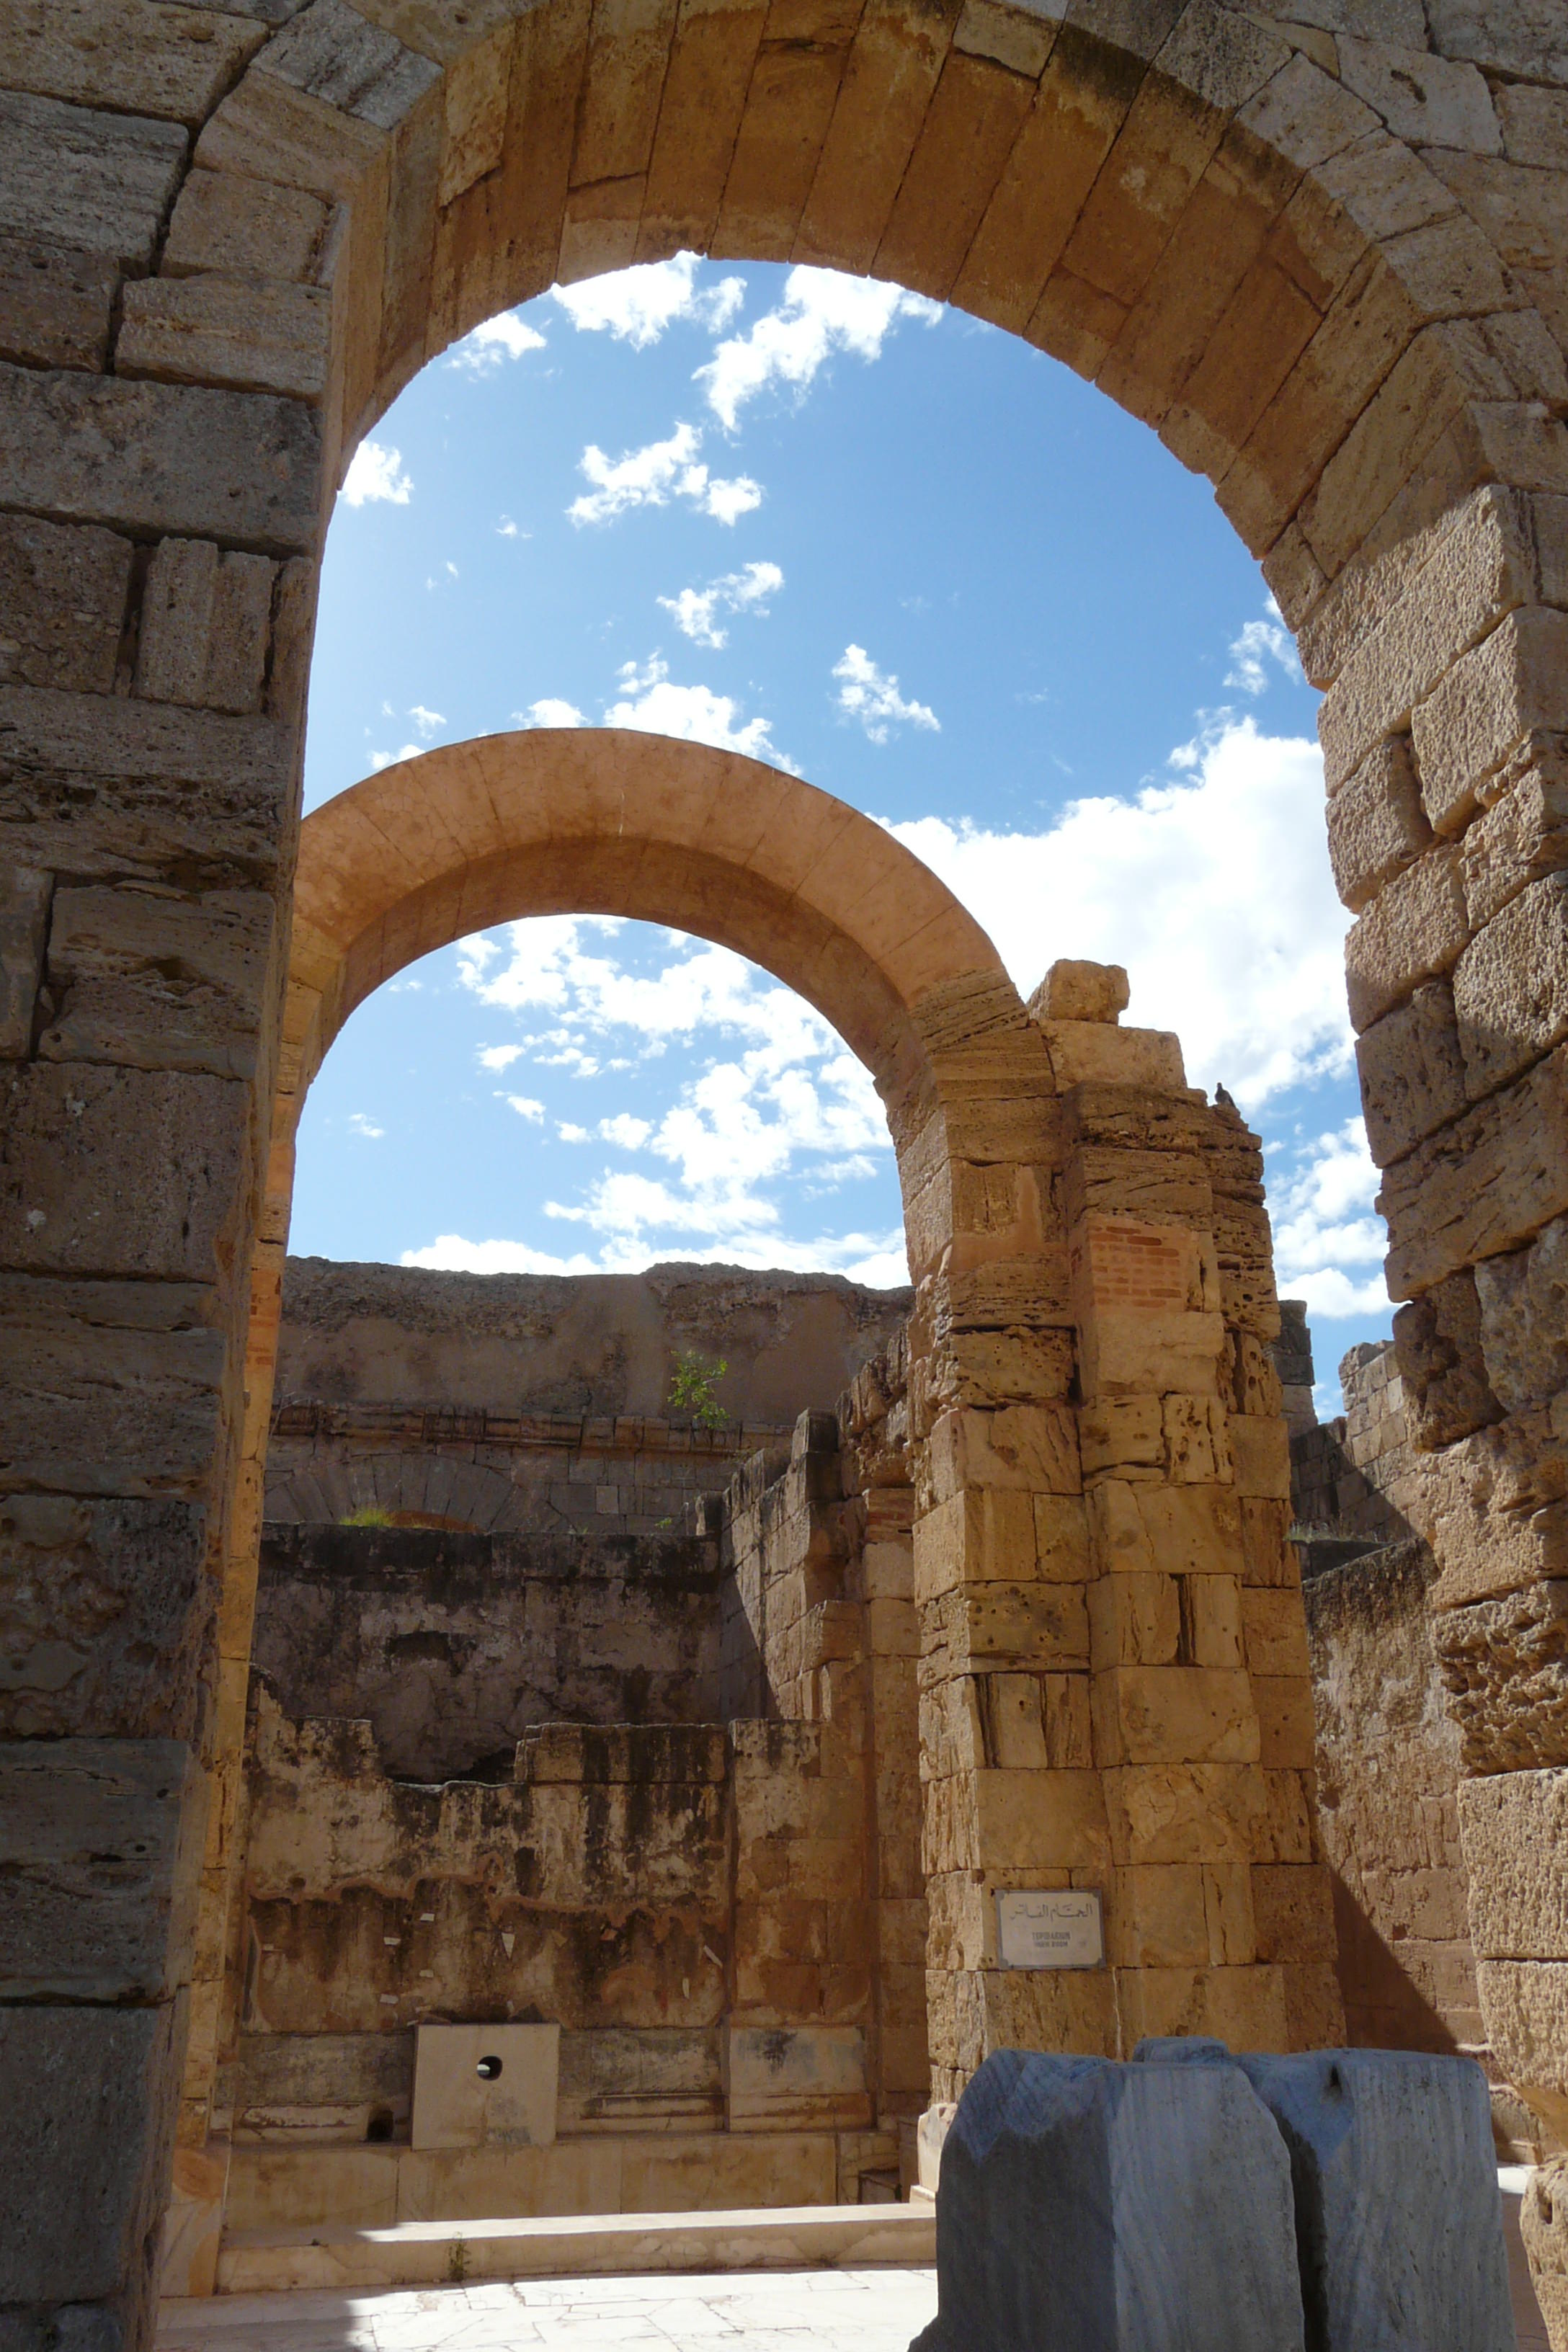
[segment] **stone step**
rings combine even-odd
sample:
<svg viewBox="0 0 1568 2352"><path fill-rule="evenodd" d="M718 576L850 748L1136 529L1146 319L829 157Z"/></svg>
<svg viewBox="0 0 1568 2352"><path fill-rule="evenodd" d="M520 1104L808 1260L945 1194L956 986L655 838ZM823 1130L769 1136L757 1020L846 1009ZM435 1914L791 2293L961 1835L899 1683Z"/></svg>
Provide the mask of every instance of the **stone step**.
<svg viewBox="0 0 1568 2352"><path fill-rule="evenodd" d="M218 2256L216 2287L221 2295L293 2289L378 2288L552 2277L921 2265L935 2261L935 2216L932 2205L880 2204L409 2223L384 2229L327 2227L303 2231L237 2232L226 2238Z"/></svg>

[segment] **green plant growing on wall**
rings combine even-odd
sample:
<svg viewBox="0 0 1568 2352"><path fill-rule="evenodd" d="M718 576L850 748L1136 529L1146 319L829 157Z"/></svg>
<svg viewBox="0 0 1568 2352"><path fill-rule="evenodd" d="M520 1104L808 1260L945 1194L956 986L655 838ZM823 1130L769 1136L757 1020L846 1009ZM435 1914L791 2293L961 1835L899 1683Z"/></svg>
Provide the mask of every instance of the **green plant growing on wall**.
<svg viewBox="0 0 1568 2352"><path fill-rule="evenodd" d="M717 1383L725 1376L728 1367L726 1359L707 1361L697 1349L676 1349L674 1356L668 1402L673 1412L689 1414L698 1425L711 1429L723 1426L731 1417L716 1395Z"/></svg>
<svg viewBox="0 0 1568 2352"><path fill-rule="evenodd" d="M377 1506L363 1506L347 1514L338 1524L353 1527L390 1527L393 1523L392 1514L384 1508Z"/></svg>

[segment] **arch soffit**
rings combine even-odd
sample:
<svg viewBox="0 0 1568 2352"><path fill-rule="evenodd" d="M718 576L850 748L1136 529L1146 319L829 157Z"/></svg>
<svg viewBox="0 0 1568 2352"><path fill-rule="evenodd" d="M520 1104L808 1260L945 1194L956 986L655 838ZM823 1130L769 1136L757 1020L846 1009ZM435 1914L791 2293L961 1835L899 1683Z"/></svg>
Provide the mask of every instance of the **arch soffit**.
<svg viewBox="0 0 1568 2352"><path fill-rule="evenodd" d="M301 826L279 1126L291 1129L315 1072L349 1013L386 979L429 951L499 922L543 912L599 912L668 923L743 952L812 1003L872 1071L886 1101L903 1095L930 1073L917 1016L921 1003L967 991L985 1004L988 1022L1023 1012L994 943L942 881L880 826L820 789L741 755L626 730L528 730L445 746L378 772L314 811Z"/></svg>
<svg viewBox="0 0 1568 2352"><path fill-rule="evenodd" d="M815 47L805 71L778 71L763 0L616 27L577 0L479 0L458 13L430 0L314 0L263 46L201 134L195 163L349 203L352 225L337 247L353 283L334 309L330 471L420 366L481 320L548 287L689 247L728 256L803 260L895 279L1022 334L1097 383L1216 485L1220 503L1295 617L1398 504L1384 535L1397 539L1423 520L1416 470L1446 472L1450 495L1493 473L1486 424L1459 424L1472 404L1550 399L1519 318L1524 303L1486 237L1411 145L1370 56L1357 94L1274 27L1209 0L1073 0L1072 20L991 0L981 9L896 7ZM1494 313L1506 336L1456 331L1455 267L1468 280L1459 309L1467 329ZM1452 266L1436 265L1427 231L1454 223Z"/></svg>

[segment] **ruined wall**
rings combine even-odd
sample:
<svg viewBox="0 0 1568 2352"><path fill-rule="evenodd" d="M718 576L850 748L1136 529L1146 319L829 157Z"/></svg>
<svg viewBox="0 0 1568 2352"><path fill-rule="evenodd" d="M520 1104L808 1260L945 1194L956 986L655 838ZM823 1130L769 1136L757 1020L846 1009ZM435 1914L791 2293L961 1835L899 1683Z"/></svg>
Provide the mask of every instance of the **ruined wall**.
<svg viewBox="0 0 1568 2352"><path fill-rule="evenodd" d="M288 1717L359 1718L370 1725L385 1772L423 1782L510 1774L515 1744L538 1722L681 1724L720 1719L718 1544L671 1530L645 1537L618 1531L489 1536L386 1528L268 1526L263 1538L254 1664Z"/></svg>
<svg viewBox="0 0 1568 2352"><path fill-rule="evenodd" d="M1359 1344L1346 1353L1338 1368L1345 1411L1327 1423L1298 1425L1291 1434L1292 1505L1300 1539L1310 1547L1308 1567L1336 1564L1333 1545L1407 1541L1413 1531L1407 1514L1414 1498L1414 1449L1408 1423L1405 1386L1394 1340Z"/></svg>
<svg viewBox="0 0 1568 2352"><path fill-rule="evenodd" d="M910 1308L910 1291L871 1291L834 1276L679 1264L660 1264L635 1276L483 1276L290 1257L285 1265L276 1398L377 1405L424 1403L513 1415L564 1418L667 1417L672 1359L678 1349L728 1361L715 1391L730 1420L789 1428L803 1409L828 1410L862 1363L884 1348Z"/></svg>

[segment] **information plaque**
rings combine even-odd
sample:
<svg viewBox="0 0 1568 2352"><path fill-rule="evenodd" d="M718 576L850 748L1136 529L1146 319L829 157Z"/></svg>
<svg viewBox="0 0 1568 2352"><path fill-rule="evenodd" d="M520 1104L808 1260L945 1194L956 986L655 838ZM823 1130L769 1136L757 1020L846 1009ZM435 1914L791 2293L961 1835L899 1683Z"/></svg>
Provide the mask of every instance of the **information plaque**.
<svg viewBox="0 0 1568 2352"><path fill-rule="evenodd" d="M1101 1966L1104 1955L1100 1894L1097 1891L1069 1890L1033 1891L996 1890L999 1957L1004 1967L1022 1969L1088 1969Z"/></svg>

